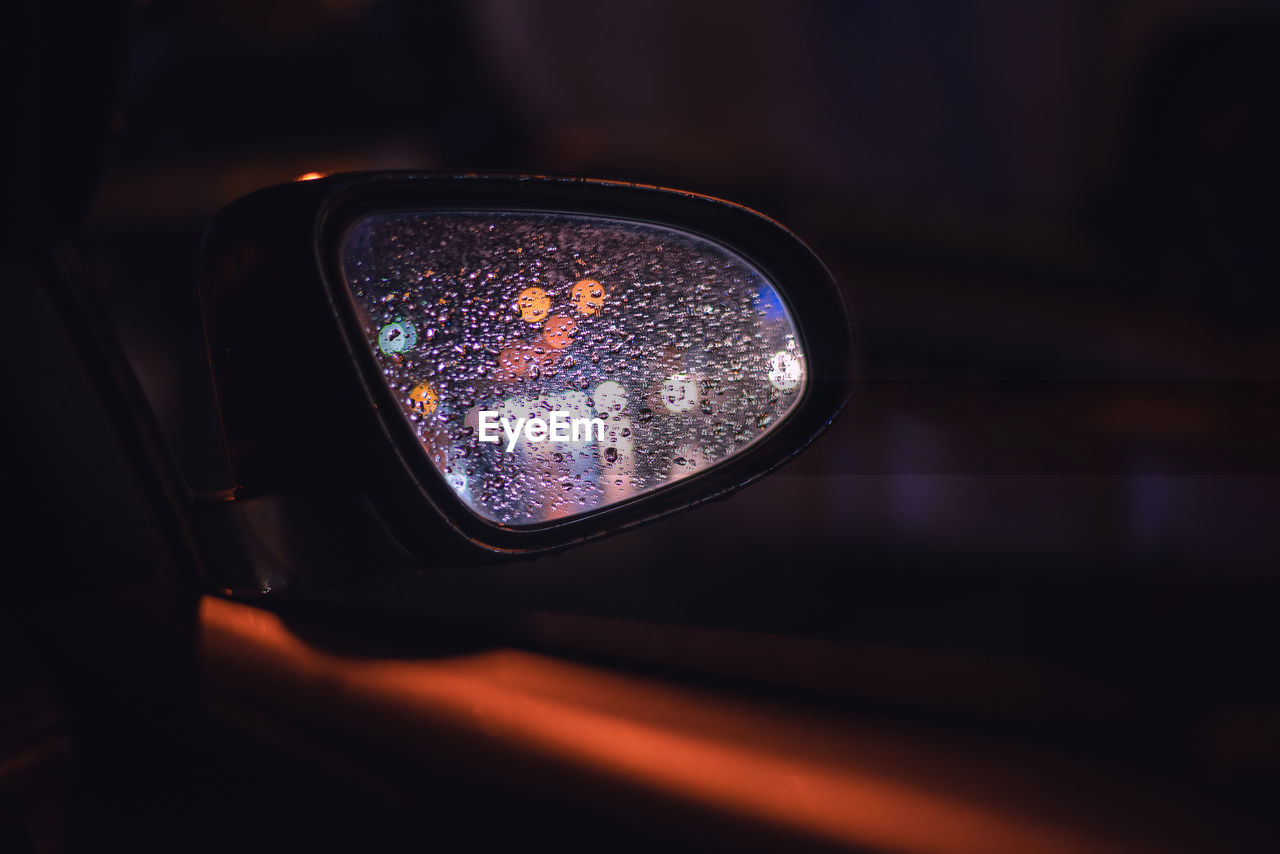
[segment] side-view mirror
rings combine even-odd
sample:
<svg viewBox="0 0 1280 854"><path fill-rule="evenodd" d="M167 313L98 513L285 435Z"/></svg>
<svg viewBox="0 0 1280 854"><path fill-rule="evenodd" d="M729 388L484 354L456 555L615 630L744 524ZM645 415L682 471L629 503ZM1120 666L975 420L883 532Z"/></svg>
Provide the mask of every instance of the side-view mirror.
<svg viewBox="0 0 1280 854"><path fill-rule="evenodd" d="M427 564L556 549L621 530L728 493L772 471L806 447L838 413L851 390L853 352L849 321L833 278L812 251L781 225L744 207L704 196L635 184L544 177L379 173L343 175L263 189L230 205L215 218L203 248L201 295L212 369L235 489L222 497L243 507L279 496L304 496L308 506L357 501L410 561ZM229 590L272 588L270 580L210 579Z"/></svg>

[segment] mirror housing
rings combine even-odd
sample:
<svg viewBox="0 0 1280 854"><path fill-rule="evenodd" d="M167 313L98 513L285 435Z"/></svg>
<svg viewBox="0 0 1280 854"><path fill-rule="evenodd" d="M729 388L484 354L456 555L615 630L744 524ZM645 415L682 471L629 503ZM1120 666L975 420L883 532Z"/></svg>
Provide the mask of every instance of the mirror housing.
<svg viewBox="0 0 1280 854"><path fill-rule="evenodd" d="M243 503L271 496L306 496L309 504L332 497L365 503L402 549L422 565L474 560L478 554L536 553L564 547L631 527L731 492L776 469L812 442L840 411L853 387L853 344L844 304L828 270L796 236L765 216L719 199L643 185L554 177L371 173L343 175L265 188L221 210L206 236L199 285L211 365L235 491L220 497ZM483 404L474 380L512 382L531 400L551 382L563 395L576 390L589 405L607 377L564 368L587 363L579 343L607 315L614 334L627 333L628 316L613 312L609 291L622 303L641 286L634 268L603 284L597 271L622 270L608 257L543 278L530 272L475 279L438 277L427 263L410 268L416 290L404 292L384 275L359 278L343 268L357 263L342 253L357 223L412 220L422 247L449 243L430 230L433 222L489 218L554 224L562 237L582 230L585 255L604 229L622 230L652 255L683 241L743 279L753 294L774 290L793 333L788 356L776 323L760 358L744 361L742 346L724 356L765 390L771 374L775 411L736 445L720 446L706 466L690 476L652 477L616 500L592 499L569 513L503 515L481 501L465 501L449 463L421 427L423 412L453 404L439 419L461 443L476 439L463 411ZM498 333L485 338L476 325L452 342L436 327L419 337L415 319L377 315L378 300L398 300L394 312L417 311L444 286L452 299L480 300L518 347L504 348ZM562 333L577 337L578 357L541 370L536 362L514 363L512 353L530 353ZM701 376L702 388L677 366L667 371L666 393L713 395L717 378ZM604 478L604 443L583 453L578 478ZM478 367L437 360L441 345L451 343ZM445 392L452 372L469 371L466 392ZM696 353L707 374L719 364L713 350ZM763 334L743 309L739 332ZM632 398L664 391L630 382ZM464 253L475 267L490 263L471 248ZM409 369L428 372L420 384ZM682 404L672 403L667 414L679 415ZM624 374L633 358L616 361Z"/></svg>

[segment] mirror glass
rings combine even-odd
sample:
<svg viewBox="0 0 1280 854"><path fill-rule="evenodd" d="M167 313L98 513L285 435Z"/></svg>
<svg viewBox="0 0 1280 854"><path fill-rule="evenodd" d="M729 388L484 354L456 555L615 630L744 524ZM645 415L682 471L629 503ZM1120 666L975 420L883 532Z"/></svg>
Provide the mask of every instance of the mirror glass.
<svg viewBox="0 0 1280 854"><path fill-rule="evenodd" d="M640 496L729 460L779 425L795 407L805 388L808 367L792 317L776 289L745 259L716 243L688 232L646 223L557 212L390 212L363 218L350 228L341 247L341 270L371 351L431 464L471 511L487 521L516 528L549 524Z"/></svg>

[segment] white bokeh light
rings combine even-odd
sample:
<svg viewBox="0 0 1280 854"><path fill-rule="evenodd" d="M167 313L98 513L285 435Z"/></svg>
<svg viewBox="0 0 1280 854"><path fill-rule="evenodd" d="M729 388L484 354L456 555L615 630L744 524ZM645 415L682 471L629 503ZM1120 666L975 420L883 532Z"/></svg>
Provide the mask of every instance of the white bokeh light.
<svg viewBox="0 0 1280 854"><path fill-rule="evenodd" d="M794 354L784 350L776 353L772 356L768 373L769 382L777 389L781 391L793 391L800 385L804 374L804 368L802 360Z"/></svg>
<svg viewBox="0 0 1280 854"><path fill-rule="evenodd" d="M686 374L675 374L663 382L661 395L664 406L672 413L681 413L690 410L697 404L698 399L697 382L693 376Z"/></svg>

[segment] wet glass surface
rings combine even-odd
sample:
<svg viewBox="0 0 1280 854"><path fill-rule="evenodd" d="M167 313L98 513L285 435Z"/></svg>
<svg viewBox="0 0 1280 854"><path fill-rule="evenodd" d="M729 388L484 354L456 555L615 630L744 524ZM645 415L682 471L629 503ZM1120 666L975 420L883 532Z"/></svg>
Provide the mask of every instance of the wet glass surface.
<svg viewBox="0 0 1280 854"><path fill-rule="evenodd" d="M807 365L793 321L775 288L742 257L697 235L651 224L563 214L500 212L379 213L354 224L341 247L342 271L371 351L434 468L473 513L490 522L513 527L551 523L639 496L730 459L773 429L793 410L806 385Z"/></svg>

